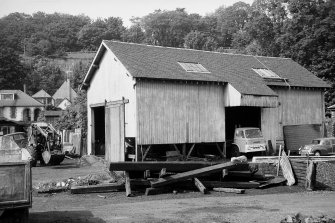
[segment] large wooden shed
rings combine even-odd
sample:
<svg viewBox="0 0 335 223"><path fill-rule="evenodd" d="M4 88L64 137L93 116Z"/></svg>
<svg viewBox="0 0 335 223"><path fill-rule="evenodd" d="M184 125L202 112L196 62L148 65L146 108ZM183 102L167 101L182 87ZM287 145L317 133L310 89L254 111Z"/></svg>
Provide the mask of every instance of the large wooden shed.
<svg viewBox="0 0 335 223"><path fill-rule="evenodd" d="M266 139L275 146L277 140L283 140L283 125L317 124L321 126L324 120L324 90L328 85L291 59L245 55L229 54L186 49L173 48L109 41L103 41L83 82L82 88L87 90L88 114L88 154L105 155L108 161L125 161L125 139L134 141L136 159L140 159L148 148L159 145L172 145L178 148L183 148L185 153L191 147L213 143L222 149L228 140L232 138L235 127L260 127Z"/></svg>

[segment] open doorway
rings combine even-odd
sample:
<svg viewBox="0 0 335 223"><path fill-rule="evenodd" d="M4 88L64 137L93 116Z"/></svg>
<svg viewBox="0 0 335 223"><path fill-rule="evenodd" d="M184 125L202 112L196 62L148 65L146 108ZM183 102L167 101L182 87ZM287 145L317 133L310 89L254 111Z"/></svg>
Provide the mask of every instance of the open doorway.
<svg viewBox="0 0 335 223"><path fill-rule="evenodd" d="M92 108L93 116L93 121L94 125L92 127L94 132L93 136L92 134L94 144L93 145L93 153L96 155L100 156L104 156L105 154L105 107L103 106L98 106L100 107L96 107Z"/></svg>
<svg viewBox="0 0 335 223"><path fill-rule="evenodd" d="M242 127L256 127L261 128L261 109L258 107L252 107L241 106L237 107L226 107L225 112L226 135L227 143L232 142L234 135L235 128Z"/></svg>

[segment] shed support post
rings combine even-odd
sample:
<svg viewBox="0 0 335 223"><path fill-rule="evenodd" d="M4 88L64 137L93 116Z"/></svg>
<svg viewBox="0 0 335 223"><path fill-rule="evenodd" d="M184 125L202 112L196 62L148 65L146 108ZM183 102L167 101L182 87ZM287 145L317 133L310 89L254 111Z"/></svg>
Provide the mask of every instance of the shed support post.
<svg viewBox="0 0 335 223"><path fill-rule="evenodd" d="M142 162L143 161L147 158L146 157L148 154L152 146L150 145L146 150L142 158Z"/></svg>
<svg viewBox="0 0 335 223"><path fill-rule="evenodd" d="M225 158L225 155L221 149L218 143L216 143L216 145L217 149L220 154L222 158Z"/></svg>
<svg viewBox="0 0 335 223"><path fill-rule="evenodd" d="M195 146L195 144L193 144L188 153L186 157L186 160L189 158Z"/></svg>
<svg viewBox="0 0 335 223"><path fill-rule="evenodd" d="M182 152L183 157L186 157L186 151L187 147L186 142L184 145L183 143Z"/></svg>

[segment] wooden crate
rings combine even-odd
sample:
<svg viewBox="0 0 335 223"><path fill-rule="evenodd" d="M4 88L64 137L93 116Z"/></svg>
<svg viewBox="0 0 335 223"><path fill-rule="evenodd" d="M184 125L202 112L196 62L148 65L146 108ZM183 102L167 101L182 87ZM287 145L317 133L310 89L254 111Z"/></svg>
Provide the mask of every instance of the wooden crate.
<svg viewBox="0 0 335 223"><path fill-rule="evenodd" d="M21 161L19 162L12 162L0 163L0 209L7 209L31 207L32 203L32 193L31 170L30 163L26 161Z"/></svg>

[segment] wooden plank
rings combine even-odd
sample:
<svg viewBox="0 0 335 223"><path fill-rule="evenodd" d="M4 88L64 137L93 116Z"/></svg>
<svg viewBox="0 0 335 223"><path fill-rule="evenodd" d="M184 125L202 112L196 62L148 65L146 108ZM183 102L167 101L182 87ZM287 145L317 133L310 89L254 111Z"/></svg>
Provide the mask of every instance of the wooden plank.
<svg viewBox="0 0 335 223"><path fill-rule="evenodd" d="M238 166L243 164L231 163L233 162L226 162L228 163L219 164L212 166L202 168L185 172L164 178L160 178L159 180L155 182L151 182L151 186L154 187L160 187L171 184L176 182L181 181L192 178L207 175L213 173L222 171L224 169L231 169Z"/></svg>
<svg viewBox="0 0 335 223"><path fill-rule="evenodd" d="M71 189L71 193L74 194L78 194L95 193L104 193L116 191L120 190L124 190L125 186L124 184L101 184L97 185L79 186L72 186Z"/></svg>
<svg viewBox="0 0 335 223"><path fill-rule="evenodd" d="M171 192L172 190L172 189L168 187L166 188L167 187L164 187L160 188L146 188L145 194L146 196L159 194L164 193Z"/></svg>
<svg viewBox="0 0 335 223"><path fill-rule="evenodd" d="M316 182L316 163L312 162L310 162L308 167L307 170L305 185L306 189L310 191L314 190L314 189Z"/></svg>
<svg viewBox="0 0 335 223"><path fill-rule="evenodd" d="M277 163L278 161L278 156L256 156L252 158L252 163ZM335 156L310 156L309 159L317 162L320 161L333 161L335 160ZM305 156L289 156L290 160L294 162L306 162L307 157Z"/></svg>
<svg viewBox="0 0 335 223"><path fill-rule="evenodd" d="M131 185L129 176L129 172L125 171L125 184L126 196L129 197L132 195L131 192Z"/></svg>
<svg viewBox="0 0 335 223"><path fill-rule="evenodd" d="M142 160L143 162L146 158L148 154L151 149L151 144L146 150L142 158Z"/></svg>
<svg viewBox="0 0 335 223"><path fill-rule="evenodd" d="M192 161L169 161L171 162L165 161L154 161L136 162L127 161L123 162L110 162L110 171L143 171L147 170L156 171L161 171L161 169L165 168L167 172L184 172L201 168L216 165L220 163L218 162L214 162Z"/></svg>
<svg viewBox="0 0 335 223"><path fill-rule="evenodd" d="M260 183L256 182L247 182L229 181L202 181L202 182L206 188L232 188L243 189L247 189L256 188L260 186Z"/></svg>
<svg viewBox="0 0 335 223"><path fill-rule="evenodd" d="M276 177L274 178L269 180L265 183L259 186L258 188L264 188L276 185L279 185L287 181L286 180L286 179L282 177Z"/></svg>
<svg viewBox="0 0 335 223"><path fill-rule="evenodd" d="M285 151L282 151L282 155L280 161L280 166L282 170L283 174L287 181L287 185L290 186L291 186L295 183L295 179L294 176L290 162L287 156L286 155Z"/></svg>
<svg viewBox="0 0 335 223"><path fill-rule="evenodd" d="M207 194L208 192L207 188L204 186L198 178L194 178L194 183L195 185L199 190L201 192L204 194Z"/></svg>
<svg viewBox="0 0 335 223"><path fill-rule="evenodd" d="M243 194L245 191L245 189L228 188L213 188L213 191L221 192L230 193Z"/></svg>
<svg viewBox="0 0 335 223"><path fill-rule="evenodd" d="M186 157L186 160L189 158L195 146L195 144L193 144L190 149Z"/></svg>

